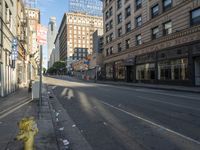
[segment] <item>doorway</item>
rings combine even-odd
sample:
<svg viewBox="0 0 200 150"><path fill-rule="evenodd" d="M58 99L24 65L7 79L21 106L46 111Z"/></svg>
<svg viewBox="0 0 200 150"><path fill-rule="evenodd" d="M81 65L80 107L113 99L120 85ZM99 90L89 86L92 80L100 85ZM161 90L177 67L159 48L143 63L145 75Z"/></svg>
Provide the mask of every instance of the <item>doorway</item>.
<svg viewBox="0 0 200 150"><path fill-rule="evenodd" d="M134 72L133 69L134 69L133 66L127 66L127 82L133 82L134 73L133 75Z"/></svg>
<svg viewBox="0 0 200 150"><path fill-rule="evenodd" d="M198 58L195 58L194 65L195 63L195 84L196 86L200 86L200 57L196 57Z"/></svg>

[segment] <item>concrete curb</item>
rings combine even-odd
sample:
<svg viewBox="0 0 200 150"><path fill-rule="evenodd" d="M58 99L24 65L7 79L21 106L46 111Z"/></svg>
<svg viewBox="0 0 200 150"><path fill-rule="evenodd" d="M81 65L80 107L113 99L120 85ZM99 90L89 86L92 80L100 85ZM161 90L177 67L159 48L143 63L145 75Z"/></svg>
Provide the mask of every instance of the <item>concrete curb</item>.
<svg viewBox="0 0 200 150"><path fill-rule="evenodd" d="M70 149L77 150L92 150L91 146L89 144L86 140L82 135L79 129L76 127L74 122L67 113L54 94L50 86L48 86L48 90L50 93L51 99L49 99L50 108L53 124L56 135L58 146L60 150L72 150Z"/></svg>

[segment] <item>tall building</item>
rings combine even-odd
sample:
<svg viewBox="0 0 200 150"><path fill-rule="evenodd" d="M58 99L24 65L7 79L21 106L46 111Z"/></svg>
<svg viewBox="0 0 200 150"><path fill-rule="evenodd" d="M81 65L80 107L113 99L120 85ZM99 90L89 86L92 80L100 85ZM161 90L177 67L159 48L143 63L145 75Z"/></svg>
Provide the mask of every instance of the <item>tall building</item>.
<svg viewBox="0 0 200 150"><path fill-rule="evenodd" d="M60 42L59 41L60 36L58 33L57 35L54 42L55 46L55 61L59 61L60 60L60 56L59 45Z"/></svg>
<svg viewBox="0 0 200 150"><path fill-rule="evenodd" d="M27 22L26 18L24 5L22 1L23 0L14 1L6 0L2 0L0 4L0 29L1 27L0 34L0 88L0 97L5 96L15 91L19 86L20 85L25 85L28 77L26 71L27 73L27 40L26 42L27 34Z"/></svg>
<svg viewBox="0 0 200 150"><path fill-rule="evenodd" d="M16 2L15 0L13 4L8 0L3 0L0 5L1 9L0 10L1 27L0 35L1 33L0 40L1 38L0 43L0 96L5 96L12 92L16 89L17 83L17 78L16 76L17 68L12 68L11 62L12 62L11 58L12 46L12 42L13 38L17 36L17 33L16 28L14 24L16 21L16 16L15 18L17 11L16 13L16 8L13 8L12 4L16 6Z"/></svg>
<svg viewBox="0 0 200 150"><path fill-rule="evenodd" d="M88 15L97 16L102 16L102 1L98 0L69 0L69 11L72 12L87 13Z"/></svg>
<svg viewBox="0 0 200 150"><path fill-rule="evenodd" d="M50 57L53 49L55 48L55 44L54 43L56 36L57 32L56 27L56 17L50 17L49 23L48 25L47 40L48 54L48 59L50 62ZM52 63L49 63L48 67L52 67L51 66L50 64Z"/></svg>
<svg viewBox="0 0 200 150"><path fill-rule="evenodd" d="M28 48L30 55L30 63L31 61L30 71L31 77L29 77L33 80L35 79L38 71L39 55L39 46L37 42L37 27L39 23L40 25L40 10L36 8L32 8L26 7L25 9L28 22Z"/></svg>
<svg viewBox="0 0 200 150"><path fill-rule="evenodd" d="M98 29L100 30L96 30L93 34L93 51L98 53L102 52L103 45L102 41L103 43L103 29Z"/></svg>
<svg viewBox="0 0 200 150"><path fill-rule="evenodd" d="M73 56L75 48L87 48L88 52L88 53L92 53L93 49L93 34L96 30L101 29L103 29L103 18L101 17L88 15L84 13L65 13L62 20L58 33L60 35L59 38L60 60L66 61L67 66L70 67L70 65L73 60Z"/></svg>
<svg viewBox="0 0 200 150"><path fill-rule="evenodd" d="M104 32L104 63L106 78L107 79L121 80L131 82L156 83L162 84L191 85L200 86L200 43L199 45L200 37L200 0L194 0L189 1L183 0L154 0L150 1L136 0L103 0Z"/></svg>

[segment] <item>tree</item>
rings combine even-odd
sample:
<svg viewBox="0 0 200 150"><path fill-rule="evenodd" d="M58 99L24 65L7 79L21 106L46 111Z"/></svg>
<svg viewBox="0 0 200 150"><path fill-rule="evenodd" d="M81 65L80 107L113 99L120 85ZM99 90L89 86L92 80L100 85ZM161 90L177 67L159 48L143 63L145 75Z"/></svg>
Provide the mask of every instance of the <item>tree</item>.
<svg viewBox="0 0 200 150"><path fill-rule="evenodd" d="M66 68L65 66L66 66L64 62L60 61L58 61L54 63L53 66L55 68L58 70Z"/></svg>
<svg viewBox="0 0 200 150"><path fill-rule="evenodd" d="M57 71L54 67L50 67L47 71L47 73L52 74L56 74L56 70Z"/></svg>
<svg viewBox="0 0 200 150"><path fill-rule="evenodd" d="M44 66L43 69L43 74L46 74L47 70Z"/></svg>

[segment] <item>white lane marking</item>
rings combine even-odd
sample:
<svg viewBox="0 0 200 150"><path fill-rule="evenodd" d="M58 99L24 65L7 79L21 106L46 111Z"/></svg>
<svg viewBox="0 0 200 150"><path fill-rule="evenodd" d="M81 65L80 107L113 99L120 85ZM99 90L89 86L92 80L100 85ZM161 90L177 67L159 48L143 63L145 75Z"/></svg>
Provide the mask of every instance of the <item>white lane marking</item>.
<svg viewBox="0 0 200 150"><path fill-rule="evenodd" d="M174 106L183 108L195 110L200 111L200 109L187 106L176 104L168 102L157 100L150 98L142 96L136 96L136 97L146 100L156 102L162 103Z"/></svg>
<svg viewBox="0 0 200 150"><path fill-rule="evenodd" d="M31 102L32 101L34 100L29 100L31 101L28 101L24 103L19 105L5 113L0 116L0 120L1 119L12 113L25 105Z"/></svg>
<svg viewBox="0 0 200 150"><path fill-rule="evenodd" d="M61 96L66 96L68 89L69 88L64 88L61 94Z"/></svg>
<svg viewBox="0 0 200 150"><path fill-rule="evenodd" d="M171 133L179 136L184 139L188 140L197 144L200 145L200 141L198 141L182 134L172 130L163 126L158 124L146 119L134 114L124 110L116 107L108 103L104 102L100 100L101 103L105 105L115 109L124 113L128 115L143 121L157 127L162 129Z"/></svg>

